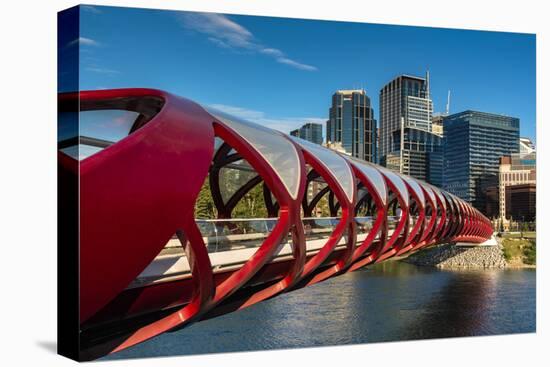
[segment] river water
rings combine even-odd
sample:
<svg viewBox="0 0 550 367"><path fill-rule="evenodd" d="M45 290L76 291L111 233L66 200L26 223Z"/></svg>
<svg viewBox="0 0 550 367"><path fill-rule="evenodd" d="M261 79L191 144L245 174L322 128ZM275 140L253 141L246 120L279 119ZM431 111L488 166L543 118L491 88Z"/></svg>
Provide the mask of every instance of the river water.
<svg viewBox="0 0 550 367"><path fill-rule="evenodd" d="M305 347L450 337L534 332L536 325L536 270L470 270L450 271L412 265L396 261L389 261L369 268L333 278L321 283L282 295L240 311L196 323L175 333L167 333L129 349L102 359L134 358Z"/></svg>

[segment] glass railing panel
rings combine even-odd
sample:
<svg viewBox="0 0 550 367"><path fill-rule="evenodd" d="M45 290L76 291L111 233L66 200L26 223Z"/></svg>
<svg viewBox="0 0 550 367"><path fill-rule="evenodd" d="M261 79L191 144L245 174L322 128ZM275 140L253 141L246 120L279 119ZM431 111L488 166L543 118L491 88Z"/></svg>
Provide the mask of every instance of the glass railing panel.
<svg viewBox="0 0 550 367"><path fill-rule="evenodd" d="M258 218L256 219L229 219L197 220L196 222L199 229L202 234L209 253L213 253L220 252L259 247L270 234L277 222L278 218ZM340 221L340 217L311 217L302 219L306 241L326 240L334 231ZM368 234L372 228L374 221L373 217L356 217L355 221L357 225L357 235L363 235ZM391 229L395 228L397 221L397 217L389 217L388 222ZM291 232L281 242L281 247L291 240ZM343 239L348 238L344 232Z"/></svg>
<svg viewBox="0 0 550 367"><path fill-rule="evenodd" d="M368 234L372 229L372 228L374 221L373 217L368 216L370 217L355 217L355 221L357 225L357 234Z"/></svg>
<svg viewBox="0 0 550 367"><path fill-rule="evenodd" d="M319 239L328 238L335 228L339 222L340 218L321 217L323 218L305 218L302 220L306 237L306 241Z"/></svg>
<svg viewBox="0 0 550 367"><path fill-rule="evenodd" d="M399 222L399 217L395 216L388 216L387 219L387 226L389 231L391 230L395 230L397 226L398 220Z"/></svg>
<svg viewBox="0 0 550 367"><path fill-rule="evenodd" d="M247 248L259 247L271 232L277 221L276 217L266 219L248 219L244 220L234 219L200 220L196 221L201 233L210 253L228 251Z"/></svg>

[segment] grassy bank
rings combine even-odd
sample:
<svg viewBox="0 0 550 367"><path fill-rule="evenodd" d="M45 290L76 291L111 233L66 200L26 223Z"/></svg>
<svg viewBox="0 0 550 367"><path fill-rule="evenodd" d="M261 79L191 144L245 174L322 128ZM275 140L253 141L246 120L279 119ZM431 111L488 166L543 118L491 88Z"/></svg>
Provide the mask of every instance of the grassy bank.
<svg viewBox="0 0 550 367"><path fill-rule="evenodd" d="M509 265L514 266L532 266L536 265L536 242L534 232L533 234L529 233L529 235L522 238L518 235L513 234L511 235L503 234L500 241L503 247L503 253L505 258Z"/></svg>
<svg viewBox="0 0 550 367"><path fill-rule="evenodd" d="M536 232L530 231L526 231L522 232L506 232L502 234L502 238L516 238L531 239L535 239L536 237Z"/></svg>

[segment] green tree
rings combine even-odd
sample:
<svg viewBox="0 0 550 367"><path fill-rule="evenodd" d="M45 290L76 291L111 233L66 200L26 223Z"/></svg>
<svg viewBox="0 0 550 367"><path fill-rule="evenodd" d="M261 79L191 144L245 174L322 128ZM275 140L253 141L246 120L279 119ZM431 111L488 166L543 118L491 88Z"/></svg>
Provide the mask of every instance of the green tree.
<svg viewBox="0 0 550 367"><path fill-rule="evenodd" d="M536 264L536 245L535 241L527 241L527 243L523 248L523 260L525 264L534 265Z"/></svg>
<svg viewBox="0 0 550 367"><path fill-rule="evenodd" d="M209 181L209 177L207 177L200 191L195 204L195 218L200 219L213 219L217 218L217 210L213 201Z"/></svg>
<svg viewBox="0 0 550 367"><path fill-rule="evenodd" d="M311 212L314 214L320 212L320 216L323 217L329 217L330 215L329 202L328 198L328 194L325 194L317 203L315 209Z"/></svg>
<svg viewBox="0 0 550 367"><path fill-rule="evenodd" d="M265 204L263 194L263 185L260 183L253 187L237 204L233 210L232 217L237 218L266 218L268 214Z"/></svg>

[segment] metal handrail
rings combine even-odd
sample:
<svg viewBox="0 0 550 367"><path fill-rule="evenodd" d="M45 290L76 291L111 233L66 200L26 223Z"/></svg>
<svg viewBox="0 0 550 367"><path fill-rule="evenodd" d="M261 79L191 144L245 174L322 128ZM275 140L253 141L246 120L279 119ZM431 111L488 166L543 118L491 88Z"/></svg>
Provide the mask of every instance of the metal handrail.
<svg viewBox="0 0 550 367"><path fill-rule="evenodd" d="M262 240L256 236L267 237L271 231L268 224L278 221L278 218L224 218L222 219L197 219L195 223L206 225L205 231L211 231L206 233L201 230L205 239L205 243L209 246L209 252L217 252L224 251L220 246L226 247L231 250L232 246L232 242L237 249L241 243L241 246L250 247L251 242L254 246L261 246ZM341 217L305 217L301 219L307 226L303 230L307 231L306 237L312 236L312 238L321 234L318 230L324 228L328 231L334 229ZM372 228L374 217L369 216L363 217L355 217L356 222L361 226L361 233L368 233ZM260 225L254 227L240 228L241 233L234 233L230 228L228 232L224 232L226 225L232 223L255 223ZM392 229L399 218L398 216L391 216L387 218ZM309 222L315 226L316 221L319 225L316 230L311 231L311 226Z"/></svg>

